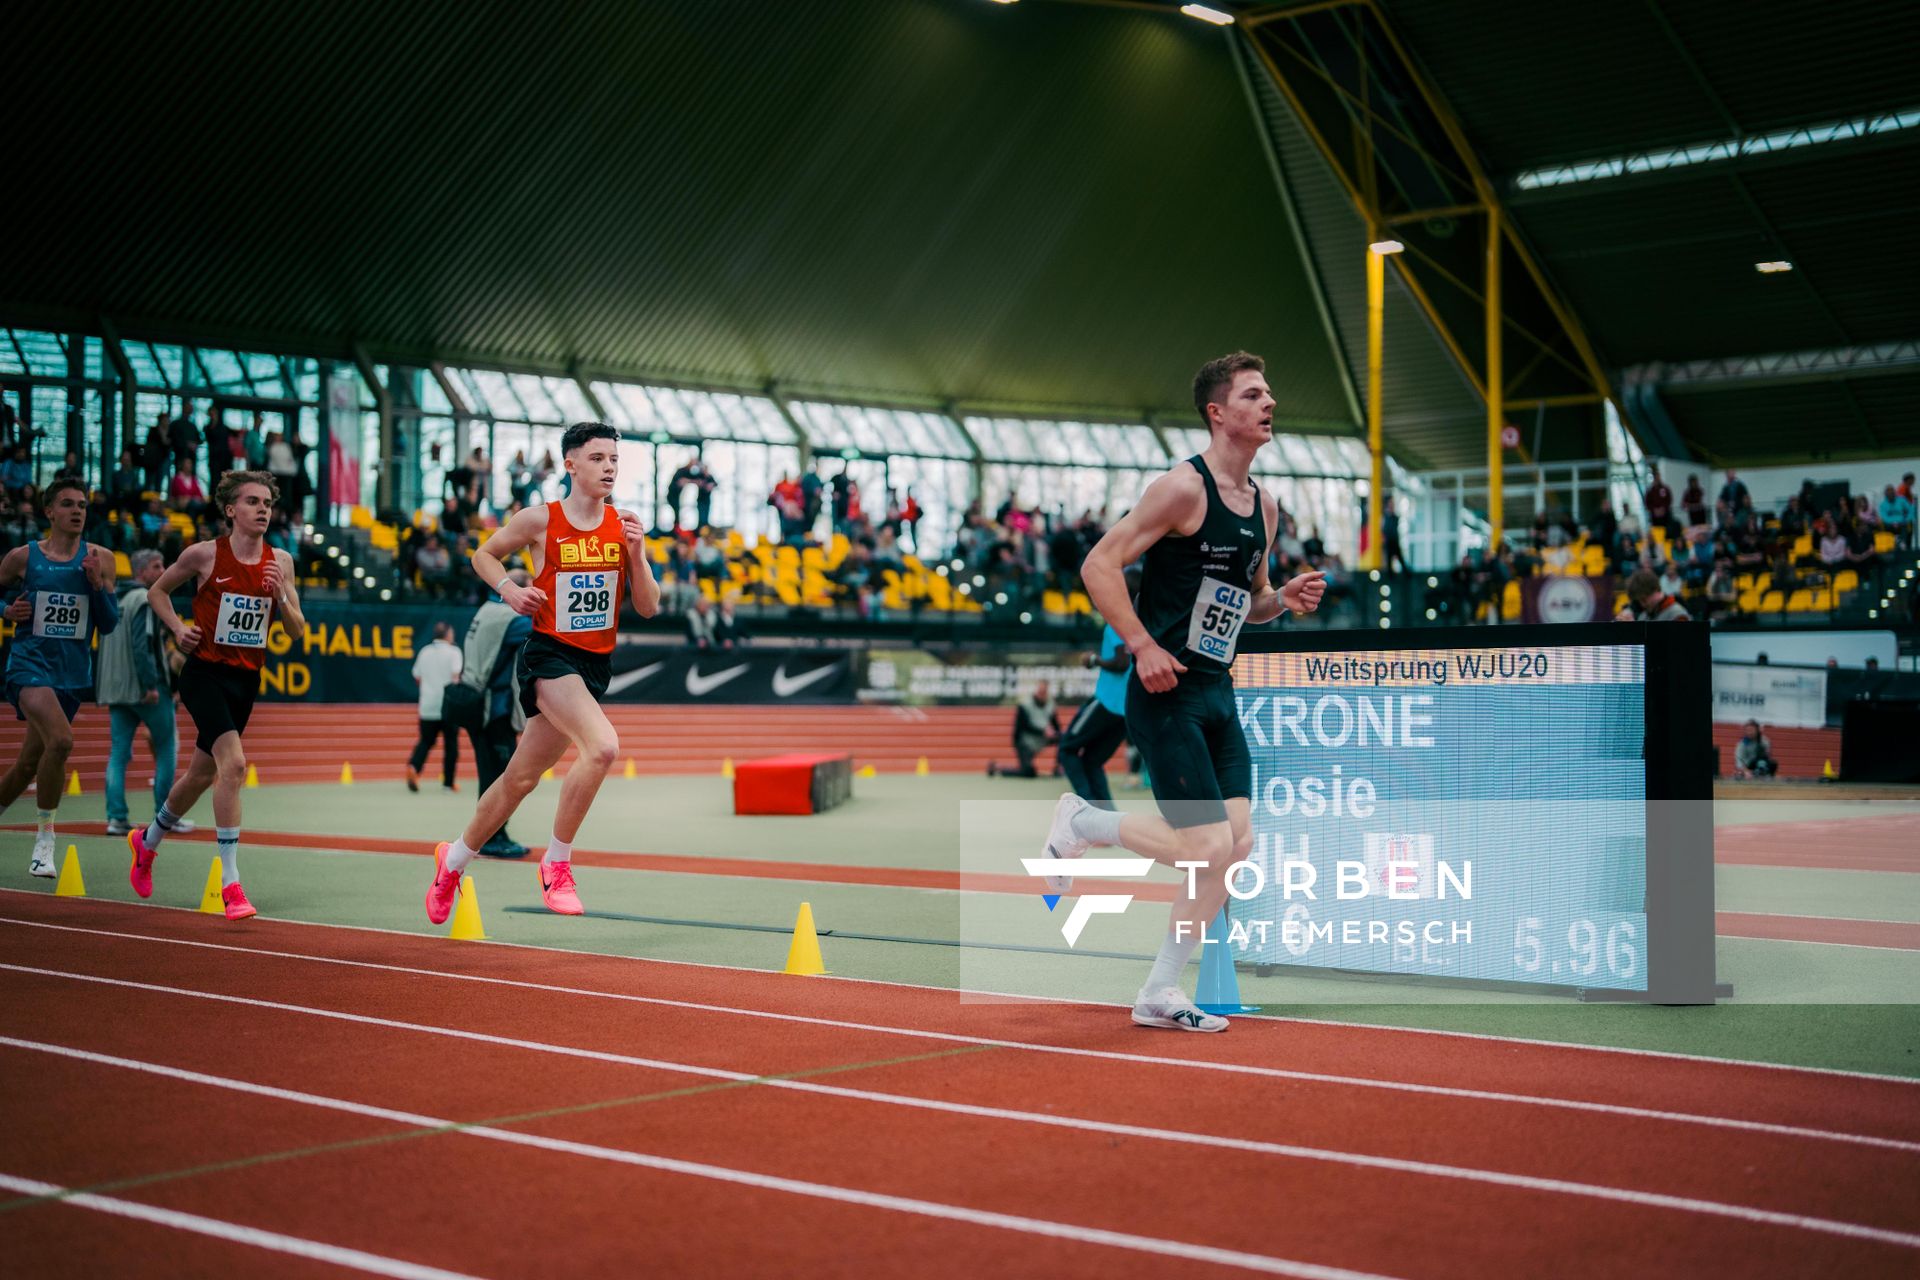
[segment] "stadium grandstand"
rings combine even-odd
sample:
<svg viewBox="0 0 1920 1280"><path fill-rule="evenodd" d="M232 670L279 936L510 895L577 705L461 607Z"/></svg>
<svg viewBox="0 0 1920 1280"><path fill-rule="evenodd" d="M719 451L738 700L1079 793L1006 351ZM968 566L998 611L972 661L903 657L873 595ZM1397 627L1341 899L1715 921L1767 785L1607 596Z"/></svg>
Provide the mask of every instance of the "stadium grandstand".
<svg viewBox="0 0 1920 1280"><path fill-rule="evenodd" d="M118 5L79 0L11 12L0 374L0 993L0 1252L10 1274L245 1275L270 1265L387 1275L1142 1274L1911 1273L1920 1243L1920 496L1919 4L1767 0L794 0Z"/></svg>

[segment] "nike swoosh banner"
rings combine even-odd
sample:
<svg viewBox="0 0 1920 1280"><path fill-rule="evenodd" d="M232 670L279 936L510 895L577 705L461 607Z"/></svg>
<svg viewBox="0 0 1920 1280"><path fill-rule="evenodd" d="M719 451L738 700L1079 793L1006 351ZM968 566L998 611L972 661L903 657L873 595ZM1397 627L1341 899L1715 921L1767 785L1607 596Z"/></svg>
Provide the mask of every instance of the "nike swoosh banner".
<svg viewBox="0 0 1920 1280"><path fill-rule="evenodd" d="M858 655L851 651L756 646L728 651L674 649L650 645L621 645L613 654L613 676L605 701L619 703L674 704L847 704L855 701L859 685Z"/></svg>

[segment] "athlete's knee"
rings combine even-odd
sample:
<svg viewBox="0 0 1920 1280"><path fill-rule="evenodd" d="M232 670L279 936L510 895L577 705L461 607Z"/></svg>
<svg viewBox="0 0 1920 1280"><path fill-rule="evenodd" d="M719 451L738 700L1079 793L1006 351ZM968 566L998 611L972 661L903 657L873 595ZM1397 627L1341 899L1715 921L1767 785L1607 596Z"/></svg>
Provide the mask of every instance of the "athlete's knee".
<svg viewBox="0 0 1920 1280"><path fill-rule="evenodd" d="M44 733L42 740L42 747L44 754L63 761L70 753L74 741L71 727L61 726Z"/></svg>
<svg viewBox="0 0 1920 1280"><path fill-rule="evenodd" d="M1216 878L1224 875L1234 852L1235 844L1231 831L1225 824L1210 824L1203 826L1182 829L1179 836L1183 861L1204 863L1206 868L1199 873L1203 878Z"/></svg>
<svg viewBox="0 0 1920 1280"><path fill-rule="evenodd" d="M582 742L579 747L579 756L582 767L605 771L611 767L618 756L619 744L617 734L609 732L604 734L597 734Z"/></svg>
<svg viewBox="0 0 1920 1280"><path fill-rule="evenodd" d="M218 758L214 762L214 773L221 782L239 784L244 782L247 768L247 760L243 751L236 751Z"/></svg>

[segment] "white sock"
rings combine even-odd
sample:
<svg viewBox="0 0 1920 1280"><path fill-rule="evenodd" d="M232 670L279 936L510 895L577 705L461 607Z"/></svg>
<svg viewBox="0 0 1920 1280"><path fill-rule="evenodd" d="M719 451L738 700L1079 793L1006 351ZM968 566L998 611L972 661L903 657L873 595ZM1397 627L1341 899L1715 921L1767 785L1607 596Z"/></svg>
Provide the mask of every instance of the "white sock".
<svg viewBox="0 0 1920 1280"><path fill-rule="evenodd" d="M1184 939L1176 939L1175 933L1170 929L1164 939L1141 992L1143 996L1157 992L1167 987L1180 987L1182 972L1201 942L1200 929L1190 929Z"/></svg>
<svg viewBox="0 0 1920 1280"><path fill-rule="evenodd" d="M1075 836L1096 845L1118 845L1120 841L1120 828L1124 815L1119 812L1090 804L1078 811L1070 823L1070 829Z"/></svg>
<svg viewBox="0 0 1920 1280"><path fill-rule="evenodd" d="M457 874L463 872L476 856L476 851L467 845L461 835L452 843L443 861L446 869Z"/></svg>
<svg viewBox="0 0 1920 1280"><path fill-rule="evenodd" d="M216 842L222 866L222 879L223 887L239 884L240 876L237 865L237 856L240 828L216 827Z"/></svg>
<svg viewBox="0 0 1920 1280"><path fill-rule="evenodd" d="M572 842L562 842L556 838L551 838L548 848L542 859L544 863L570 862L572 850Z"/></svg>
<svg viewBox="0 0 1920 1280"><path fill-rule="evenodd" d="M36 809L38 825L37 838L51 839L55 835L54 825L56 810Z"/></svg>

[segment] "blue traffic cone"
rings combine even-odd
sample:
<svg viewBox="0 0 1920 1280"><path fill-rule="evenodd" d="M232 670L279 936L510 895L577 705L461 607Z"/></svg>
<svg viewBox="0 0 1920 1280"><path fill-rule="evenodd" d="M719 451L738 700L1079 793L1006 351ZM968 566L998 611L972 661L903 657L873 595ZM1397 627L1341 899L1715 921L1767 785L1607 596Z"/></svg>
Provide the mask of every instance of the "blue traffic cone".
<svg viewBox="0 0 1920 1280"><path fill-rule="evenodd" d="M1256 1012L1258 1007L1245 1005L1241 1002L1232 946L1228 940L1230 924L1224 906L1207 930L1207 942L1202 945L1201 969L1195 1003L1204 1012L1221 1015Z"/></svg>

